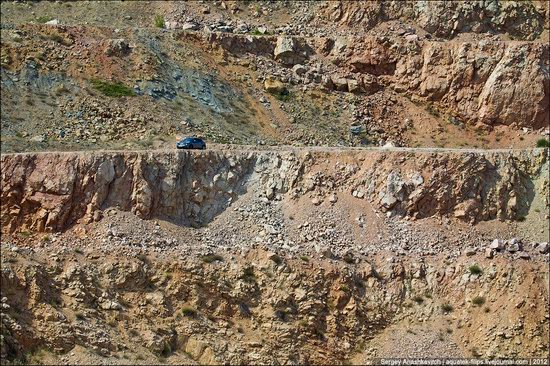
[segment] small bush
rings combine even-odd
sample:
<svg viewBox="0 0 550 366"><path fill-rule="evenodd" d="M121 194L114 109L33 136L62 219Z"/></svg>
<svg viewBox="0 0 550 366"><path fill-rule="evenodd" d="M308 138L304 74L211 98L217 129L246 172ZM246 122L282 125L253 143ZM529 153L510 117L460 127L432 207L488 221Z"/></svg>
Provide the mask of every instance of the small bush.
<svg viewBox="0 0 550 366"><path fill-rule="evenodd" d="M182 315L183 315L187 317L195 317L197 313L196 310L190 307L183 307L181 311Z"/></svg>
<svg viewBox="0 0 550 366"><path fill-rule="evenodd" d="M211 255L206 255L201 258L203 262L207 263L211 263L215 261L223 261L223 257L219 255L215 254Z"/></svg>
<svg viewBox="0 0 550 366"><path fill-rule="evenodd" d="M550 142L548 140L544 139L538 139L537 142L536 146L539 148L546 148L550 147Z"/></svg>
<svg viewBox="0 0 550 366"><path fill-rule="evenodd" d="M442 310L447 313L452 312L454 310L453 306L447 303L443 304L442 303L441 308Z"/></svg>
<svg viewBox="0 0 550 366"><path fill-rule="evenodd" d="M49 39L57 43L65 46L69 46L71 45L71 41L66 39L62 36L59 34L52 34L48 36Z"/></svg>
<svg viewBox="0 0 550 366"><path fill-rule="evenodd" d="M42 242L46 243L51 241L51 237L48 235L44 235L41 240Z"/></svg>
<svg viewBox="0 0 550 366"><path fill-rule="evenodd" d="M417 295L412 298L413 302L414 301L418 304L420 304L424 302L424 300L422 296Z"/></svg>
<svg viewBox="0 0 550 366"><path fill-rule="evenodd" d="M290 101L292 97L290 92L286 91L286 92L276 93L272 94L276 97L275 98L282 102L286 102Z"/></svg>
<svg viewBox="0 0 550 366"><path fill-rule="evenodd" d="M426 109L432 116L439 117L440 115L439 111L431 104L429 104L426 108Z"/></svg>
<svg viewBox="0 0 550 366"><path fill-rule="evenodd" d="M166 357L170 355L172 352L172 348L170 344L169 343L165 343L162 352L161 350L161 355L162 357Z"/></svg>
<svg viewBox="0 0 550 366"><path fill-rule="evenodd" d="M138 331L134 329L130 329L128 332L130 336L131 335L132 337L136 337L140 334L139 333Z"/></svg>
<svg viewBox="0 0 550 366"><path fill-rule="evenodd" d="M481 268L477 265L471 265L469 268L470 273L476 275L481 274L483 272Z"/></svg>
<svg viewBox="0 0 550 366"><path fill-rule="evenodd" d="M36 19L36 21L37 23L44 24L54 19L53 17L49 16L41 16Z"/></svg>
<svg viewBox="0 0 550 366"><path fill-rule="evenodd" d="M252 30L251 34L257 36L269 35L270 33L266 31L265 33L261 33L258 29L259 28L254 28L256 29Z"/></svg>
<svg viewBox="0 0 550 366"><path fill-rule="evenodd" d="M254 268L251 266L250 266L243 269L243 274L239 277L242 279L248 282L252 282L254 281L256 277L254 272Z"/></svg>
<svg viewBox="0 0 550 366"><path fill-rule="evenodd" d="M489 307L485 307L484 310L485 313L489 313L490 312L490 308Z"/></svg>
<svg viewBox="0 0 550 366"><path fill-rule="evenodd" d="M477 306L480 306L484 304L485 302L485 298L483 297L477 296L472 299L472 303Z"/></svg>
<svg viewBox="0 0 550 366"><path fill-rule="evenodd" d="M354 258L352 257L354 256L348 253L343 257L343 259L344 261L349 264L354 264L355 262Z"/></svg>
<svg viewBox="0 0 550 366"><path fill-rule="evenodd" d="M288 316L287 312L283 309L279 309L274 312L274 316L281 321L287 321Z"/></svg>
<svg viewBox="0 0 550 366"><path fill-rule="evenodd" d="M164 17L161 15L156 15L154 21L155 27L160 28L165 28L165 24Z"/></svg>
<svg viewBox="0 0 550 366"><path fill-rule="evenodd" d="M300 259L305 262L309 262L309 257L304 255L299 257L301 258Z"/></svg>
<svg viewBox="0 0 550 366"><path fill-rule="evenodd" d="M78 254L82 254L84 253L82 249L78 248L76 248L75 247L74 252Z"/></svg>
<svg viewBox="0 0 550 366"><path fill-rule="evenodd" d="M75 315L76 319L80 320L84 320L85 318L84 314L81 312L76 312Z"/></svg>
<svg viewBox="0 0 550 366"><path fill-rule="evenodd" d="M105 95L111 97L134 96L136 95L134 91L128 87L123 84L118 82L112 83L107 82L98 80L92 80L91 82L93 87Z"/></svg>

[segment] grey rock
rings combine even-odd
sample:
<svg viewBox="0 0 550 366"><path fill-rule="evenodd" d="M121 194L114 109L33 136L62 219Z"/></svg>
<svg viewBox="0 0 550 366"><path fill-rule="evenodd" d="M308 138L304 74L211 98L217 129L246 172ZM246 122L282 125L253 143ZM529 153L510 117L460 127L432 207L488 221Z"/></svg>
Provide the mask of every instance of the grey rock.
<svg viewBox="0 0 550 366"><path fill-rule="evenodd" d="M302 58L295 49L297 49L297 45L296 41L292 38L288 37L278 37L275 49L274 50L274 56L275 60L279 61L284 64L289 65L293 65L300 62Z"/></svg>
<svg viewBox="0 0 550 366"><path fill-rule="evenodd" d="M489 247L491 249L493 249L499 251L503 250L505 246L504 243L504 241L499 239L494 239L491 243Z"/></svg>
<svg viewBox="0 0 550 366"><path fill-rule="evenodd" d="M471 247L465 250L465 254L468 256L472 256L476 254L476 249Z"/></svg>
<svg viewBox="0 0 550 366"><path fill-rule="evenodd" d="M549 252L549 243L547 242L541 242L543 243L539 243L538 248L539 253L544 254L545 254Z"/></svg>

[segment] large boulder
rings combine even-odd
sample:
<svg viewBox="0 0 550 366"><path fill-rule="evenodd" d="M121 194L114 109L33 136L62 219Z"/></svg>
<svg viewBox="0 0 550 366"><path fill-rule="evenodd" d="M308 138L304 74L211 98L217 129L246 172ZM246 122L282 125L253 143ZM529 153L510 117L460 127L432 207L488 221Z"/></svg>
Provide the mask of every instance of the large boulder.
<svg viewBox="0 0 550 366"><path fill-rule="evenodd" d="M292 38L288 37L279 37L277 40L275 49L274 50L274 59L286 65L292 65L300 63L303 59L303 56L299 54L298 49L298 45L296 41Z"/></svg>

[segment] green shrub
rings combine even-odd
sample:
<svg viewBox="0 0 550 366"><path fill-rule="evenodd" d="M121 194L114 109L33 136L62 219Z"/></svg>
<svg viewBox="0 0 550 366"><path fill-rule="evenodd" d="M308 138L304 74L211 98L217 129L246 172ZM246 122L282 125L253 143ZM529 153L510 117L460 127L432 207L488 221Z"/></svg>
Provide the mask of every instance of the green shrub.
<svg viewBox="0 0 550 366"><path fill-rule="evenodd" d="M195 309L191 308L192 307L184 306L181 311L182 315L186 316L187 317L195 317L197 313Z"/></svg>
<svg viewBox="0 0 550 366"><path fill-rule="evenodd" d="M476 275L480 274L484 271L476 264L475 265L471 265L469 268L470 273Z"/></svg>
<svg viewBox="0 0 550 366"><path fill-rule="evenodd" d="M301 256L300 255L300 259L305 262L309 262L309 257L305 255Z"/></svg>
<svg viewBox="0 0 550 366"><path fill-rule="evenodd" d="M454 310L453 306L447 303L443 304L442 303L441 308L442 310L447 313L452 312Z"/></svg>
<svg viewBox="0 0 550 366"><path fill-rule="evenodd" d="M291 100L292 96L290 92L286 91L287 92L275 93L273 94L277 100L284 102L287 102Z"/></svg>
<svg viewBox="0 0 550 366"><path fill-rule="evenodd" d="M480 306L484 304L485 302L485 298L480 296L477 296L472 299L472 303L477 306Z"/></svg>
<svg viewBox="0 0 550 366"><path fill-rule="evenodd" d="M111 97L134 96L136 95L134 91L128 87L123 84L118 82L112 83L107 82L98 80L92 80L91 82L93 87L105 95Z"/></svg>
<svg viewBox="0 0 550 366"><path fill-rule="evenodd" d="M550 147L550 144L548 140L544 139L541 139L537 140L537 145L535 145L539 148L546 148Z"/></svg>
<svg viewBox="0 0 550 366"><path fill-rule="evenodd" d="M414 301L418 304L420 304L424 302L424 300L422 296L417 295L412 298L413 302Z"/></svg>
<svg viewBox="0 0 550 366"><path fill-rule="evenodd" d="M164 17L161 15L156 15L154 21L155 26L158 28L165 28L165 24Z"/></svg>
<svg viewBox="0 0 550 366"><path fill-rule="evenodd" d="M41 16L36 19L36 21L37 23L44 24L54 19L53 17L49 16Z"/></svg>
<svg viewBox="0 0 550 366"><path fill-rule="evenodd" d="M223 257L219 255L215 254L211 255L206 255L201 258L203 262L207 263L211 263L215 261L223 261Z"/></svg>

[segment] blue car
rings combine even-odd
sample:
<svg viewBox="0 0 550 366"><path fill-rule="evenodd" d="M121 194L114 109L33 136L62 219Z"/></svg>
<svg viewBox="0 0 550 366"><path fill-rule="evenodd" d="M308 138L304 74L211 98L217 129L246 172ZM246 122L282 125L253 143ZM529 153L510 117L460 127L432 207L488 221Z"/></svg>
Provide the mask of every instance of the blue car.
<svg viewBox="0 0 550 366"><path fill-rule="evenodd" d="M179 141L176 145L177 149L206 149L206 143L201 139L199 138L189 137Z"/></svg>

